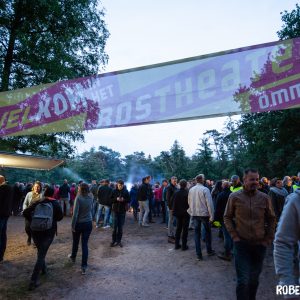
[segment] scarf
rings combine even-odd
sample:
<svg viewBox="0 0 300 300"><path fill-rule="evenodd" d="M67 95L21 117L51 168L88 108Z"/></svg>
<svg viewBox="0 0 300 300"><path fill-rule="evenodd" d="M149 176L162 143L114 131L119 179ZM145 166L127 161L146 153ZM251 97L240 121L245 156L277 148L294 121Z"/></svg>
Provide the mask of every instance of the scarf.
<svg viewBox="0 0 300 300"><path fill-rule="evenodd" d="M274 193L283 197L286 197L288 194L287 190L284 188L280 188L282 189L275 187L271 187L270 190L271 191Z"/></svg>

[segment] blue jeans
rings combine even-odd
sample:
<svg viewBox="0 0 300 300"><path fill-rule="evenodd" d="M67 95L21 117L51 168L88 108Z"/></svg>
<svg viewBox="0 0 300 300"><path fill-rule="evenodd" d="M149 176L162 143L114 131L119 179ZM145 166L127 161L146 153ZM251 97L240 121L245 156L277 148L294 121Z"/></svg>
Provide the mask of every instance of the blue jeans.
<svg viewBox="0 0 300 300"><path fill-rule="evenodd" d="M31 278L31 280L36 282L38 280L40 272L47 269L46 268L45 258L49 248L54 238L55 233L50 233L45 234L44 232L32 232L32 237L37 249L37 259Z"/></svg>
<svg viewBox="0 0 300 300"><path fill-rule="evenodd" d="M4 254L6 249L7 239L7 225L8 217L1 217L0 220L0 261L3 260Z"/></svg>
<svg viewBox="0 0 300 300"><path fill-rule="evenodd" d="M201 225L202 223L205 229L205 240L207 253L211 253L212 252L211 239L211 228L209 222L209 217L207 217L193 216L194 230L194 236L196 251L197 256L202 257L201 244Z"/></svg>
<svg viewBox="0 0 300 300"><path fill-rule="evenodd" d="M95 221L97 214L99 203L98 204L97 200L94 199L93 201L93 205L92 216L94 221Z"/></svg>
<svg viewBox="0 0 300 300"><path fill-rule="evenodd" d="M257 290L259 283L259 276L262 270L264 257L266 252L266 247L262 245L256 245L250 244L245 241L241 241L237 242L234 242L234 246L233 251L235 259L235 265L237 277L237 285L236 290L237 300L255 300Z"/></svg>
<svg viewBox="0 0 300 300"><path fill-rule="evenodd" d="M81 236L82 254L82 259L81 266L83 267L87 267L88 255L88 242L92 229L92 222L90 221L91 222L77 223L75 227L75 232L73 232L73 241L71 258L75 260L77 255L79 242Z"/></svg>
<svg viewBox="0 0 300 300"><path fill-rule="evenodd" d="M126 213L119 213L113 212L113 229L112 238L112 242L115 242L120 243L122 238L123 232L123 225L124 227Z"/></svg>
<svg viewBox="0 0 300 300"><path fill-rule="evenodd" d="M231 237L227 230L223 221L221 223L221 229L223 233L224 239L224 244L225 254L230 255L233 247L233 242Z"/></svg>
<svg viewBox="0 0 300 300"><path fill-rule="evenodd" d="M105 209L105 212L103 226L105 226L109 225L110 210L111 210L109 206L101 205L103 204L98 204L98 208L96 218L96 223L98 226L102 216L102 212L103 208Z"/></svg>

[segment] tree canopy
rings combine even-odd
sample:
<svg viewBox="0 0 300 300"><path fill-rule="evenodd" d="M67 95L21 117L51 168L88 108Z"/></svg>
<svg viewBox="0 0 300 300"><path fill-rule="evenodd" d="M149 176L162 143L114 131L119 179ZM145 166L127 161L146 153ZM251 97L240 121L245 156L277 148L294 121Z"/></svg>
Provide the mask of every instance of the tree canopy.
<svg viewBox="0 0 300 300"><path fill-rule="evenodd" d="M16 0L10 1L0 0L0 91L4 91L67 79L97 74L107 63L108 57L105 51L106 40L109 36L104 19L104 12L98 0ZM18 151L27 151L32 153L45 154L48 150L48 156L53 154L67 156L73 153L73 147L69 143L77 140L82 141L84 136L80 133L72 132L68 133L51 134L28 137L7 137L1 139L0 150Z"/></svg>

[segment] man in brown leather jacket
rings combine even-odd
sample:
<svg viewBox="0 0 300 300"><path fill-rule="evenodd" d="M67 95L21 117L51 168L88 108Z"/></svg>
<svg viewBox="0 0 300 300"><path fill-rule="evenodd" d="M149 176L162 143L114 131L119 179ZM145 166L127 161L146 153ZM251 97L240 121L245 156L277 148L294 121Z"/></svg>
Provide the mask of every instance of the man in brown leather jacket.
<svg viewBox="0 0 300 300"><path fill-rule="evenodd" d="M275 216L269 196L259 191L258 192L259 180L259 175L257 170L253 169L247 169L244 173L244 188L230 195L224 214L224 223L234 242L234 250L235 264L237 276L237 283L236 294L238 300L255 299L259 281L259 276L261 272L266 251L266 246L272 243L274 237L275 225Z"/></svg>

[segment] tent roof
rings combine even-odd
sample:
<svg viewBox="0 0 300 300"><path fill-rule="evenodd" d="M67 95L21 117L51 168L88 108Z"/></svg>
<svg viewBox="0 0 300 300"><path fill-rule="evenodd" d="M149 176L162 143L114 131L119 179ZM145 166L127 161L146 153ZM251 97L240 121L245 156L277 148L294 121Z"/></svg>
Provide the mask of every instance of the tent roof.
<svg viewBox="0 0 300 300"><path fill-rule="evenodd" d="M3 152L0 151L0 167L19 168L27 169L42 170L50 170L64 163L64 160L60 159L55 159L47 158L39 156L35 156L22 154Z"/></svg>

